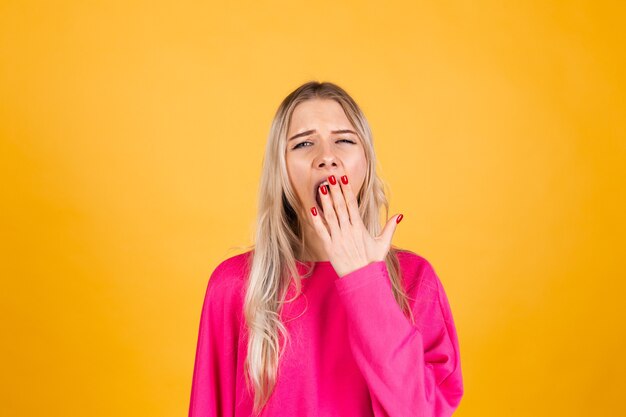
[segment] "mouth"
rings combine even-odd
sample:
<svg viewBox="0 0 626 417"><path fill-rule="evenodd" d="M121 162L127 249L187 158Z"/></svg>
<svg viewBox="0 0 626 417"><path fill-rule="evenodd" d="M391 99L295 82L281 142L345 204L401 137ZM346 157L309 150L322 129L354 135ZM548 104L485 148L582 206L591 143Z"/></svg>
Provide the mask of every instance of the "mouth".
<svg viewBox="0 0 626 417"><path fill-rule="evenodd" d="M320 196L319 197L319 193L317 194L316 195L315 200L317 204L319 210L323 213L323 208Z"/></svg>
<svg viewBox="0 0 626 417"><path fill-rule="evenodd" d="M328 185L328 180L324 179L318 182L315 186L313 191L314 195L314 200L316 201L318 209L323 213L322 200L321 202L320 191L320 185L325 184L323 185Z"/></svg>

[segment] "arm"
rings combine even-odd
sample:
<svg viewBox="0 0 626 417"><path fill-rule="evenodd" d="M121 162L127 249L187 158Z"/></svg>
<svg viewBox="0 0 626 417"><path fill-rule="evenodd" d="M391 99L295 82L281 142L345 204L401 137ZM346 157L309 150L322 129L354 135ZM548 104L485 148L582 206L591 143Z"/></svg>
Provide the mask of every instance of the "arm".
<svg viewBox="0 0 626 417"><path fill-rule="evenodd" d="M427 262L421 270L422 288L426 290L417 294L426 296L414 301L412 308L417 323L427 323L421 328L413 325L401 310L394 297L385 262L378 260L344 276L335 282L346 310L349 322L349 340L354 357L366 381L371 395L375 417L404 417L413 416L450 417L459 405L463 392L458 339L447 297L431 265Z"/></svg>
<svg viewBox="0 0 626 417"><path fill-rule="evenodd" d="M235 309L236 303L233 290L236 278L218 266L209 279L201 314L193 375L189 411L189 417L216 417L234 416L236 365L236 358L238 345L239 327L238 316Z"/></svg>

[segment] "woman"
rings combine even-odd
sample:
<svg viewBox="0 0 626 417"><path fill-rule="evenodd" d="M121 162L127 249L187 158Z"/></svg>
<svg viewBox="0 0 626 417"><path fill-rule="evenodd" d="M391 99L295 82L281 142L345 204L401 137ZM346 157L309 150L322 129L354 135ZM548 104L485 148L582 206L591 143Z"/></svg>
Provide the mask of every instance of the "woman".
<svg viewBox="0 0 626 417"><path fill-rule="evenodd" d="M344 90L333 83L307 82L288 95L277 109L268 138L261 179L255 244L246 252L226 259L217 266L210 277L201 314L189 413L190 417L239 416L431 416L451 416L460 403L463 392L458 339L448 299L434 269L425 258L390 244L402 214L390 217L381 233L378 212L383 205L387 216L388 206L381 180L377 177L372 135L362 110Z"/></svg>

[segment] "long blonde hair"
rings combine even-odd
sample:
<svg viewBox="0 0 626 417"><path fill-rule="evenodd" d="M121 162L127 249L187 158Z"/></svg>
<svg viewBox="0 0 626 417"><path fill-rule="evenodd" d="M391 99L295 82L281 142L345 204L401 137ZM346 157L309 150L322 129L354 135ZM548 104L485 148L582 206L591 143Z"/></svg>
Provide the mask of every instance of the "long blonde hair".
<svg viewBox="0 0 626 417"><path fill-rule="evenodd" d="M359 211L366 227L372 236L378 236L381 231L379 217L381 205L385 207L385 219L388 218L389 207L385 192L386 184L375 174L376 161L371 130L363 112L345 90L330 82L311 81L302 85L289 94L279 106L272 122L266 146L258 194L258 209L255 232L255 244L244 248L250 250L249 271L243 308L248 332L248 342L247 355L244 363L246 386L254 391L254 411L258 415L269 399L277 382L278 364L283 354L285 345L280 343L282 338L289 341L288 331L280 319L281 310L286 301L288 287L293 277L296 289L294 299L301 295L301 278L307 278L312 272L311 268L301 277L296 265L296 254L305 254L310 259L310 253L304 242L302 219L296 214L308 212L300 204L290 183L286 167L285 154L287 147L287 134L292 113L297 105L307 100L317 98L334 100L340 104L362 141L368 165L364 183L358 195ZM397 253L400 249L392 245L385 260L396 301L411 322L415 323L406 292L402 284Z"/></svg>

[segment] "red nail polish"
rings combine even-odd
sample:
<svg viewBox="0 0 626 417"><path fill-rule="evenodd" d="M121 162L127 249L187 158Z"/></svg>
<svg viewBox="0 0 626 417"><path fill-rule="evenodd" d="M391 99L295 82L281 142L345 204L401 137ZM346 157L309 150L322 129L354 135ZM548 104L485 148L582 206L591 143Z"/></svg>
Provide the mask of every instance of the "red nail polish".
<svg viewBox="0 0 626 417"><path fill-rule="evenodd" d="M333 185L335 185L337 183L336 179L334 175L330 175L332 176L328 177L329 182Z"/></svg>
<svg viewBox="0 0 626 417"><path fill-rule="evenodd" d="M345 175L341 177L341 180L343 184L348 184L348 179L346 175Z"/></svg>
<svg viewBox="0 0 626 417"><path fill-rule="evenodd" d="M403 216L403 214L401 214L397 217L396 222L397 224L402 220Z"/></svg>
<svg viewBox="0 0 626 417"><path fill-rule="evenodd" d="M322 194L326 195L328 192L327 187L326 189L326 185L321 185L323 186L320 186Z"/></svg>
<svg viewBox="0 0 626 417"><path fill-rule="evenodd" d="M313 216L317 216L317 211L316 207L312 207L311 210L311 211L313 215Z"/></svg>

